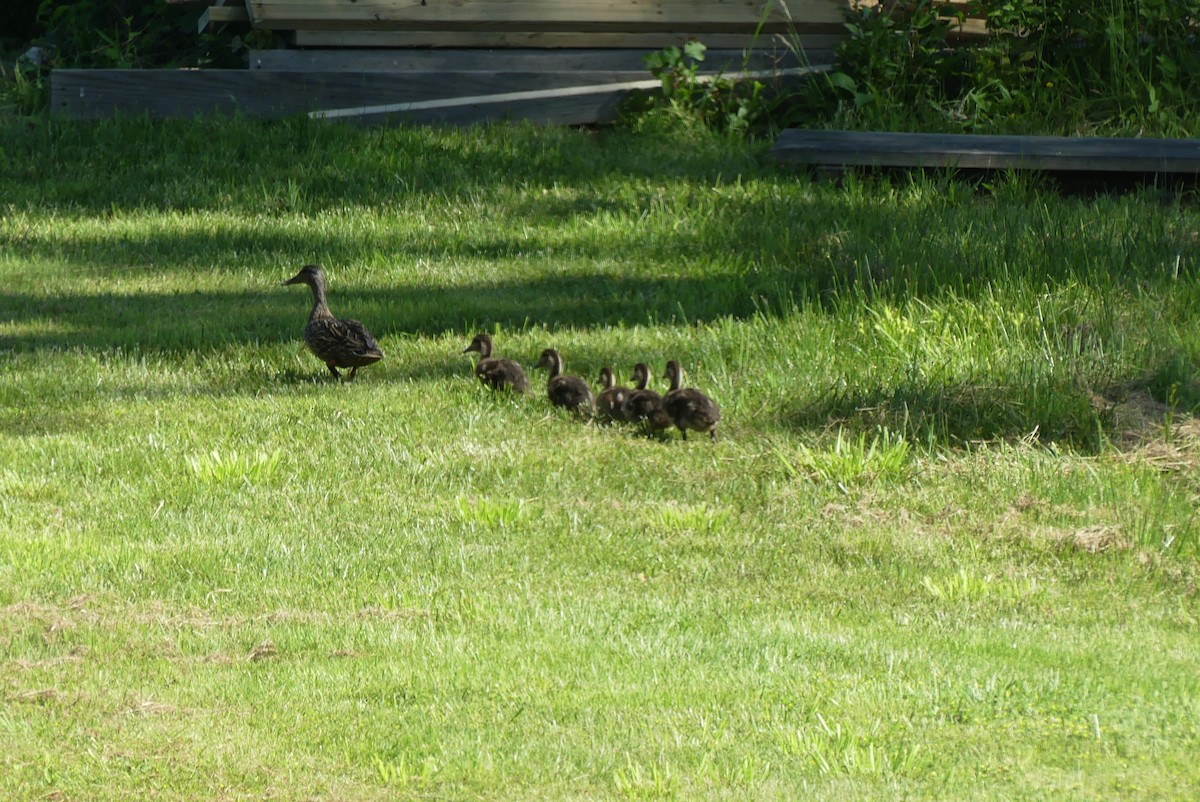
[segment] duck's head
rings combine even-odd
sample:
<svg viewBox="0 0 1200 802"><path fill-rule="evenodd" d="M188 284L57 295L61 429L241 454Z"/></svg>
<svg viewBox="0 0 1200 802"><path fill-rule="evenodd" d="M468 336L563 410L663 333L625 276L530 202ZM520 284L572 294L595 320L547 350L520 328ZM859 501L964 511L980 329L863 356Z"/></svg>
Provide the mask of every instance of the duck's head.
<svg viewBox="0 0 1200 802"><path fill-rule="evenodd" d="M485 333L478 333L473 339L470 344L464 349L462 353L477 352L481 354L484 358L489 357L492 349L492 342L490 336Z"/></svg>
<svg viewBox="0 0 1200 802"><path fill-rule="evenodd" d="M551 348L542 350L539 360L534 367L535 369L548 368L553 376L561 369L561 357L555 349Z"/></svg>
<svg viewBox="0 0 1200 802"><path fill-rule="evenodd" d="M312 287L325 285L325 277L322 269L319 265L311 264L305 266L293 277L285 281L281 282L281 286L304 283Z"/></svg>
<svg viewBox="0 0 1200 802"><path fill-rule="evenodd" d="M604 367L600 371L599 378L600 383L603 389L609 389L613 387L615 383L612 370L608 367Z"/></svg>
<svg viewBox="0 0 1200 802"><path fill-rule="evenodd" d="M634 368L630 381L634 382L636 387L640 389L645 389L649 379L650 371L647 365L643 363L637 363Z"/></svg>

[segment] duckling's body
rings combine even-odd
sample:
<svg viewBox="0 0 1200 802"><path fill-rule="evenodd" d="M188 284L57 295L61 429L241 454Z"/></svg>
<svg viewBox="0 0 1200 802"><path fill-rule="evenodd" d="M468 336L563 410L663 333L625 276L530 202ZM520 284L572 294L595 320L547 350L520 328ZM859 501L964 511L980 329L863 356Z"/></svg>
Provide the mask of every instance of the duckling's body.
<svg viewBox="0 0 1200 802"><path fill-rule="evenodd" d="M641 423L650 431L659 431L669 428L673 423L663 408L661 396L656 392L646 388L650 374L649 368L644 363L638 363L635 367L631 379L635 384L635 388L628 393L624 402L622 412L626 421Z"/></svg>
<svg viewBox="0 0 1200 802"><path fill-rule="evenodd" d="M519 393L526 393L529 388L528 380L520 364L513 360L492 357L492 342L490 336L481 332L475 336L471 343L462 353L478 352L481 358L475 367L475 373L481 383L494 390L509 390Z"/></svg>
<svg viewBox="0 0 1200 802"><path fill-rule="evenodd" d="M350 319L338 319L333 316L327 304L324 272L319 265L309 265L302 268L296 276L281 283L285 285L303 283L309 286L313 294L314 304L304 331L304 340L311 351L326 364L333 376L340 378L339 368L347 368L351 370L347 380L354 380L358 368L377 362L384 356L375 339L359 321Z"/></svg>
<svg viewBox="0 0 1200 802"><path fill-rule="evenodd" d="M555 349L544 349L535 368L546 368L549 372L549 378L547 382L547 395L552 404L569 409L579 414L593 415L595 410L595 401L591 390L586 381L577 376L562 375L562 360Z"/></svg>
<svg viewBox="0 0 1200 802"><path fill-rule="evenodd" d="M612 370L608 367L603 367L600 372L600 381L603 389L596 397L596 405L597 413L600 417L609 421L625 421L624 403L630 392L629 388L615 385L615 380Z"/></svg>
<svg viewBox="0 0 1200 802"><path fill-rule="evenodd" d="M682 372L678 361L672 360L667 363L664 377L670 381L670 388L662 401L664 410L676 427L681 431L683 439L687 440L687 433L689 429L700 432L707 432L712 440L716 440L716 426L720 419L721 413L718 405L698 390L691 388L681 388Z"/></svg>

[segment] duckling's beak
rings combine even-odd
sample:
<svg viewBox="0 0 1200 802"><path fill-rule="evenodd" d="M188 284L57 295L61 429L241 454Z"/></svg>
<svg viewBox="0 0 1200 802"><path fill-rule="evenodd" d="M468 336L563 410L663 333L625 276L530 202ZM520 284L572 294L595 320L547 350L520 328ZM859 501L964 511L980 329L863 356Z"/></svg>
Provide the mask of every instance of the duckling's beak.
<svg viewBox="0 0 1200 802"><path fill-rule="evenodd" d="M469 353L476 350L475 346L471 345L464 349L461 353L464 354Z"/></svg>
<svg viewBox="0 0 1200 802"><path fill-rule="evenodd" d="M281 286L291 285L300 282L300 276L298 275L286 280L281 282L280 285Z"/></svg>

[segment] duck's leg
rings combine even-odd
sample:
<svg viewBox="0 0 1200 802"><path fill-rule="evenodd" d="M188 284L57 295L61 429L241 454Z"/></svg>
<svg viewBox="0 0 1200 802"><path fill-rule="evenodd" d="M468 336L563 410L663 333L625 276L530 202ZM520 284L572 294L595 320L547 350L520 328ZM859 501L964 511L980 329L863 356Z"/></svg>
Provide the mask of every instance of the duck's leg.
<svg viewBox="0 0 1200 802"><path fill-rule="evenodd" d="M349 375L346 381L352 381L355 379L358 367L359 366L353 366Z"/></svg>
<svg viewBox="0 0 1200 802"><path fill-rule="evenodd" d="M329 370L335 378L341 378L341 375L338 371L336 367L333 363L326 363Z"/></svg>
<svg viewBox="0 0 1200 802"><path fill-rule="evenodd" d="M682 438L685 442L687 439L687 431L684 427L680 429L682 436Z"/></svg>
<svg viewBox="0 0 1200 802"><path fill-rule="evenodd" d="M709 431L710 437L713 442L717 442L717 436L715 427Z"/></svg>

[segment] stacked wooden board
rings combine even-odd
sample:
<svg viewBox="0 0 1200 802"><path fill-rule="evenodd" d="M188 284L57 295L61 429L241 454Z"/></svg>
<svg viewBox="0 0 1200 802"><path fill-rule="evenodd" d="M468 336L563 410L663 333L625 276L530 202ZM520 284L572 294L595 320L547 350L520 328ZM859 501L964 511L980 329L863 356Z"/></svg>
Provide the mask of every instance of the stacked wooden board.
<svg viewBox="0 0 1200 802"><path fill-rule="evenodd" d="M850 167L875 167L970 169L1032 169L1073 173L1131 173L1200 175L1200 140L1128 138L984 135L788 129L781 133L771 152L779 161L835 170Z"/></svg>
<svg viewBox="0 0 1200 802"><path fill-rule="evenodd" d="M498 119L524 119L547 123L586 124L613 120L621 99L635 89L655 85L641 59L645 53L698 38L711 49L700 74L747 75L763 80L789 80L808 71L810 64L829 64L836 41L844 34L844 13L854 0L172 0L202 5L198 26L205 31L233 25L274 34L289 49L251 52L249 70L58 70L52 75L52 110L75 118L98 118L121 114L146 114L158 118L233 111L252 116L310 115L353 119L467 122Z"/></svg>

